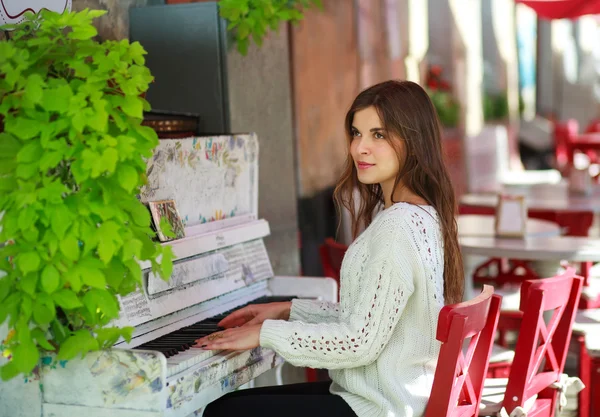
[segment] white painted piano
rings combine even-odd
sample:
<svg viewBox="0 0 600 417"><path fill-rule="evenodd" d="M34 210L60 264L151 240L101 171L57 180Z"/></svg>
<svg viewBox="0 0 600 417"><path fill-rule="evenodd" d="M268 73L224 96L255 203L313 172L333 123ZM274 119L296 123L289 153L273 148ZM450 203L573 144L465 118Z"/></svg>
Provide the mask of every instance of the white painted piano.
<svg viewBox="0 0 600 417"><path fill-rule="evenodd" d="M217 330L216 324L226 313L249 303L277 301L294 297L334 301L338 294L335 280L324 278L274 276L263 240L270 232L268 222L257 217L258 145L255 135L237 135L162 141L149 164L149 183L140 196L144 201L173 198L186 222L186 237L170 243L177 258L170 281L166 282L153 275L145 263L144 289L120 299L121 315L116 325L135 327L131 342L120 341L112 349L88 354L85 358L58 363L49 356L43 359L32 375L19 377L7 382L0 382L0 417L105 417L199 416L208 403L282 363L282 359L269 349L258 348L248 351L206 351L192 347L194 339ZM5 327L0 329L0 341L7 335ZM7 360L0 355L0 364Z"/></svg>

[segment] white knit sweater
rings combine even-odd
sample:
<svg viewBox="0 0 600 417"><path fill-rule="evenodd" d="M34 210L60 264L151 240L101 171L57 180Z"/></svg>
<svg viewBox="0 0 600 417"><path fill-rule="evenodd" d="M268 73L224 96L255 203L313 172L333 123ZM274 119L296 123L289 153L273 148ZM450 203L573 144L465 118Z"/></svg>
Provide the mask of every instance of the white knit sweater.
<svg viewBox="0 0 600 417"><path fill-rule="evenodd" d="M439 343L435 338L438 315L443 305L443 241L436 212L434 207L397 203L378 214L370 226L350 245L342 263L340 304L336 304L311 300L293 300L289 321L268 320L263 323L260 335L260 346L271 348L293 365L327 369L333 382L330 391L342 397L352 408L359 417L417 417L423 415L429 397L439 350Z"/></svg>

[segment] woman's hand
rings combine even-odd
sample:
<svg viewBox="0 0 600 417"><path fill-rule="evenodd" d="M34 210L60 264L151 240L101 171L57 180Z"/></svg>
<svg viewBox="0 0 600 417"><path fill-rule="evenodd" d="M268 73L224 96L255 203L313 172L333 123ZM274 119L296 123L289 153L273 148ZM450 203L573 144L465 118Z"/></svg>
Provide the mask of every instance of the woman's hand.
<svg viewBox="0 0 600 417"><path fill-rule="evenodd" d="M260 332L262 324L247 324L241 327L227 329L223 331L214 333L197 340L195 347L199 347L208 350L245 350L252 349L259 346L260 342Z"/></svg>
<svg viewBox="0 0 600 417"><path fill-rule="evenodd" d="M288 320L289 318L291 307L291 302L274 302L276 303L260 304L253 304L237 310L230 314L218 323L218 326L227 329L242 326L261 324L267 319L282 320Z"/></svg>

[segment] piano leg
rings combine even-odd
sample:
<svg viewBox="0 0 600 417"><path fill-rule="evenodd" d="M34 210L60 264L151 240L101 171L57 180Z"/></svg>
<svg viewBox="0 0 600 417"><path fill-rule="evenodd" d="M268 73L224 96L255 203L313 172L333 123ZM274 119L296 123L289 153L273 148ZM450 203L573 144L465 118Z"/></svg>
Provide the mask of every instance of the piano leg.
<svg viewBox="0 0 600 417"><path fill-rule="evenodd" d="M275 367L276 384L279 385L283 385L283 378L282 374L283 364L280 364Z"/></svg>

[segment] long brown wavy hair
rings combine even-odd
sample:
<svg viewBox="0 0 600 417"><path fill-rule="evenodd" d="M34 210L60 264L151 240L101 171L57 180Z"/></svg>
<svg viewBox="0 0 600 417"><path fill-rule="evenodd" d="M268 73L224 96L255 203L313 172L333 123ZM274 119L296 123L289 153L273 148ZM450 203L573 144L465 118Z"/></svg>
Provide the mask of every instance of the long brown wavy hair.
<svg viewBox="0 0 600 417"><path fill-rule="evenodd" d="M352 139L352 126L354 115L357 111L373 106L376 110L384 128L389 134L385 136L397 153L401 169L395 180L394 191L401 183L436 209L440 223L444 246L444 297L446 304L456 303L462 301L464 285L463 263L457 236L456 201L452 184L443 159L439 119L432 103L424 89L414 82L389 80L375 85L361 92L354 101L345 118L345 129L349 145ZM353 238L357 236L361 227L367 227L372 221L375 209L385 202L380 184L364 184L359 182L354 162L349 152L343 173L333 194L338 210L343 206L351 213ZM355 208L354 195L355 188L360 192L360 204L357 212ZM401 154L398 140L392 137L401 138L405 145L405 157Z"/></svg>

